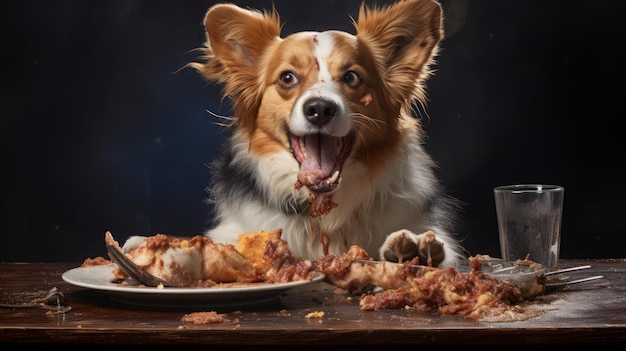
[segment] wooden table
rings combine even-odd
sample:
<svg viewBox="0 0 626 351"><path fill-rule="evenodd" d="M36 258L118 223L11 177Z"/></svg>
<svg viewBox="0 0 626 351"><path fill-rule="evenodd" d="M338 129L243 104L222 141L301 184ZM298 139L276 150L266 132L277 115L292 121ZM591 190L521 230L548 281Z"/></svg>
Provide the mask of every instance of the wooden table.
<svg viewBox="0 0 626 351"><path fill-rule="evenodd" d="M602 344L603 349L626 345L626 259L596 259L592 260L561 260L561 268L589 264L593 267L577 274L585 276L602 275L603 279L572 285L563 290L548 292L533 303L543 311L540 315L525 321L500 323L476 322L457 315L445 315L407 310L360 311L357 297L336 294L332 286L324 282L318 282L292 289L280 294L275 300L262 306L220 310L230 322L201 325L181 323L183 314L195 311L141 308L114 302L105 293L68 284L61 278L64 272L80 265L69 263L0 263L0 303L19 300L57 288L66 299L65 304L72 309L65 313L54 313L41 307L21 308L0 308L0 344L28 343L42 345L53 343L99 346L138 344L183 344L186 349L205 346L250 345L301 345L297 348L319 348L319 344L413 344L431 347L467 350L469 348L501 348L506 345L528 345L532 349L569 345ZM309 312L324 311L323 318L304 318Z"/></svg>

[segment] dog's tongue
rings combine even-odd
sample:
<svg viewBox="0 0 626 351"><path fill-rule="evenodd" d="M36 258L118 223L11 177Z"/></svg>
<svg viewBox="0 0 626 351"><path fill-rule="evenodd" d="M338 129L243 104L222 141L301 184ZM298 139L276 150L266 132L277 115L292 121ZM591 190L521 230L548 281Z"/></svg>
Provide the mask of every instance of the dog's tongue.
<svg viewBox="0 0 626 351"><path fill-rule="evenodd" d="M335 170L336 162L337 145L339 138L321 135L310 135L303 137L306 157L300 147L300 144L297 140L292 142L297 159L301 163L298 178L303 184L308 185L315 184L322 180L330 177Z"/></svg>
<svg viewBox="0 0 626 351"><path fill-rule="evenodd" d="M336 141L337 138L320 135L310 135L305 137L305 144L307 157L302 163L301 168L301 172L314 172L324 176L321 178L327 178L333 170L335 165Z"/></svg>

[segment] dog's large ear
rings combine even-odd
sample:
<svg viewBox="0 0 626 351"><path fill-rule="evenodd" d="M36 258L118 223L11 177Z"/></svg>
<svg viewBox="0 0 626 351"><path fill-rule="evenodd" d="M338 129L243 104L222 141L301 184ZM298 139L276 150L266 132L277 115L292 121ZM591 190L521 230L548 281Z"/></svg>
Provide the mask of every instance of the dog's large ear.
<svg viewBox="0 0 626 351"><path fill-rule="evenodd" d="M260 102L262 90L262 63L263 55L273 43L280 41L280 20L276 11L268 12L261 12L244 9L231 4L218 4L209 9L204 20L207 38L204 48L202 48L204 63L193 62L187 65L198 70L206 79L224 84L224 94L233 98L237 121L245 124L255 117L250 115Z"/></svg>
<svg viewBox="0 0 626 351"><path fill-rule="evenodd" d="M358 19L355 23L359 44L373 56L382 85L386 83L389 102L393 104L401 103L405 106L416 98L425 103L424 81L431 73L429 66L433 61L438 49L438 44L443 37L442 10L440 5L435 0L406 0L381 8L368 8L365 4L361 6Z"/></svg>

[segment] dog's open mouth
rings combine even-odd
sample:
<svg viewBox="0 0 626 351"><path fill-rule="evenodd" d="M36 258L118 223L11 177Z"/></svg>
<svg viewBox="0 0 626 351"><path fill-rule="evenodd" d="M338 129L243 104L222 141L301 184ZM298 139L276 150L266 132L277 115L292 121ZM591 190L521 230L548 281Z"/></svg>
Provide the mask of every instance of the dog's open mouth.
<svg viewBox="0 0 626 351"><path fill-rule="evenodd" d="M290 142L293 153L300 165L300 170L298 176L298 183L306 186L311 190L315 192L322 193L332 191L338 186L343 165L351 152L354 136L350 133L343 137L336 137L319 134L315 134L303 136L297 136L290 133Z"/></svg>

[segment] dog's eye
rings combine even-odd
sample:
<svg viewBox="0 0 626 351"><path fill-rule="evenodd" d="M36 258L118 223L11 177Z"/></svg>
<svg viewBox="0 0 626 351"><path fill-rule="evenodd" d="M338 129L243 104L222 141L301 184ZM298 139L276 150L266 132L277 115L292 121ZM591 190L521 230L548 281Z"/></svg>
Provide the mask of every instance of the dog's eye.
<svg viewBox="0 0 626 351"><path fill-rule="evenodd" d="M299 83L299 80L296 74L292 72L288 71L283 73L282 73L278 81L278 85L283 88L287 89L291 88Z"/></svg>
<svg viewBox="0 0 626 351"><path fill-rule="evenodd" d="M353 71L349 71L344 74L344 75L342 79L345 84L352 88L354 88L358 87L361 83L361 78L357 72Z"/></svg>

